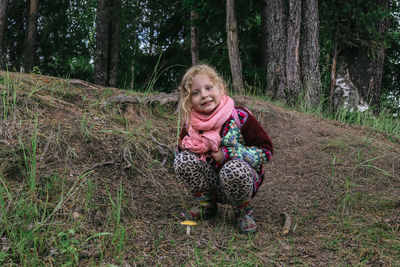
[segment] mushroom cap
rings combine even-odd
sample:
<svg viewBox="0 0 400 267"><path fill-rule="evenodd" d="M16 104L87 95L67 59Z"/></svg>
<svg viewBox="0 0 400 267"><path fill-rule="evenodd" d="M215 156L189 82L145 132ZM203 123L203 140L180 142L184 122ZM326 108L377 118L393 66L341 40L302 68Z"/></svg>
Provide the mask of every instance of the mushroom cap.
<svg viewBox="0 0 400 267"><path fill-rule="evenodd" d="M180 223L182 224L180 225L193 226L197 225L197 223L193 221L187 220L184 221Z"/></svg>

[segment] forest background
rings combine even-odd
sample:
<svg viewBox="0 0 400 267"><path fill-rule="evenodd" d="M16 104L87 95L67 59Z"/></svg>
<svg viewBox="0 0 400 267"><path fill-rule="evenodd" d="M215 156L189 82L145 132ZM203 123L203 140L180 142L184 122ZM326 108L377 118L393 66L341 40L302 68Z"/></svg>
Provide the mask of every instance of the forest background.
<svg viewBox="0 0 400 267"><path fill-rule="evenodd" d="M55 76L81 79L101 85L144 91L172 92L176 89L182 75L190 65L199 61L211 64L221 72L236 93L268 96L295 106L299 102L322 107L326 111L340 108L333 101L337 80L347 79L347 85L356 88L360 98L371 106L376 114L383 109L390 114L398 115L400 107L400 36L399 17L400 5L398 0L329 1L325 0L281 1L277 0L225 1L200 1L188 0L168 1L146 0L81 0L67 1L31 0L0 0L0 66L3 70L38 73Z"/></svg>
<svg viewBox="0 0 400 267"><path fill-rule="evenodd" d="M204 1L182 0L171 1L139 0L0 0L0 67L0 104L0 266L350 266L398 266L400 261L400 145L399 101L400 97L400 0L294 0ZM188 211L195 205L192 195L174 178L173 159L179 125L176 114L177 94L161 94L175 91L185 70L195 62L206 62L216 67L228 82L232 97L238 106L249 107L274 142L274 157L265 167L265 182L253 202L258 229L257 235L242 235L238 231L230 205L219 205L219 213L213 220L198 222L189 235L178 214L183 210ZM373 112L350 112L367 105Z"/></svg>

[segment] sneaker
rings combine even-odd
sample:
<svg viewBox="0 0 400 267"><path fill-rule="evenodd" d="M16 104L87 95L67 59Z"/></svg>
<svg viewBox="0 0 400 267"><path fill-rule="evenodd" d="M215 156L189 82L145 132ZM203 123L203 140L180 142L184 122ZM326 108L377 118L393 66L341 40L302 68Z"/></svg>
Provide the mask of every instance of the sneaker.
<svg viewBox="0 0 400 267"><path fill-rule="evenodd" d="M236 208L235 211L235 215L237 219L238 226L240 231L243 233L251 234L256 232L257 230L257 226L254 220L252 207L250 205L245 208L241 209Z"/></svg>

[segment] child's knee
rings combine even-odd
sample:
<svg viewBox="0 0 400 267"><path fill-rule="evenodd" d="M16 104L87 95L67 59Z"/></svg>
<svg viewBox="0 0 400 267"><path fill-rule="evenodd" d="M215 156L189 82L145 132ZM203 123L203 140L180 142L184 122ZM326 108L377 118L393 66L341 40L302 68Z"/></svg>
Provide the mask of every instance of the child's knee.
<svg viewBox="0 0 400 267"><path fill-rule="evenodd" d="M195 168L195 164L196 165L198 160L197 156L193 153L189 151L184 151L176 155L176 156L174 160L174 168L175 172L178 172L184 170L191 169Z"/></svg>
<svg viewBox="0 0 400 267"><path fill-rule="evenodd" d="M251 179L252 175L252 168L245 162L236 158L225 163L223 167L221 168L220 172L220 176L224 177L224 179L228 181L233 180L238 180L237 178L241 178L239 180L242 180L243 178L247 178Z"/></svg>
<svg viewBox="0 0 400 267"><path fill-rule="evenodd" d="M221 189L226 196L228 204L235 204L243 202L244 200L248 200L251 196L253 191L253 183L254 185L252 168L246 163L240 160L231 160L225 164L221 170L219 175L220 177Z"/></svg>

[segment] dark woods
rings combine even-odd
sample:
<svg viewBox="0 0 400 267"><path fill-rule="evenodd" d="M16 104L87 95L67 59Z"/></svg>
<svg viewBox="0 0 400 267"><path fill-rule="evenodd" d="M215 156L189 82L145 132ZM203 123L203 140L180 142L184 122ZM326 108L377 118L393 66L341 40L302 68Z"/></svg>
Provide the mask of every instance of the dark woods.
<svg viewBox="0 0 400 267"><path fill-rule="evenodd" d="M4 70L40 73L48 75L83 79L97 84L141 91L173 91L186 68L199 61L214 65L224 76L235 93L266 95L290 104L320 105L331 111L339 108L340 103L337 96L350 88L355 106L363 102L377 112L384 107L394 113L399 111L400 61L399 0L379 0L355 1L334 0L308 0L198 1L190 0L168 1L142 0L57 0L0 0L0 68Z"/></svg>

